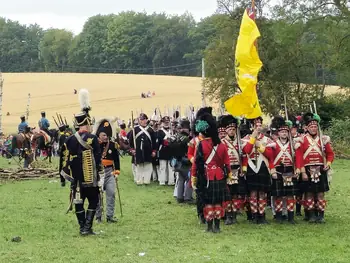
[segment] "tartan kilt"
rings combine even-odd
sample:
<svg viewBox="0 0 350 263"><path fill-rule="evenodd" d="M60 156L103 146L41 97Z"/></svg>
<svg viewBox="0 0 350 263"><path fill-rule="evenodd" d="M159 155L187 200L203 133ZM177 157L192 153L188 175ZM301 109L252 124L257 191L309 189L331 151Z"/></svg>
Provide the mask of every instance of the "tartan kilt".
<svg viewBox="0 0 350 263"><path fill-rule="evenodd" d="M271 188L271 176L267 168L265 163L263 162L261 165L260 170L256 173L248 166L246 177L247 187L248 192L254 191L258 191L267 193L270 192Z"/></svg>
<svg viewBox="0 0 350 263"><path fill-rule="evenodd" d="M286 167L285 169L282 167L276 167L277 174L278 178L276 179L272 179L271 196L282 197L299 195L299 183L297 178L292 178L293 185L291 186L284 186L283 183L283 178L282 173L286 173L293 172L293 167Z"/></svg>
<svg viewBox="0 0 350 263"><path fill-rule="evenodd" d="M246 195L247 193L247 186L246 179L243 177L239 176L238 179L238 184L230 185L228 185L229 190L231 195ZM231 169L234 170L239 169L239 166L231 166Z"/></svg>
<svg viewBox="0 0 350 263"><path fill-rule="evenodd" d="M221 204L226 201L231 201L232 199L229 193L226 181L226 179L221 179L223 180L215 180L209 181L209 183L208 188L205 188L203 194L204 204L211 204L213 205L218 204L222 205Z"/></svg>
<svg viewBox="0 0 350 263"><path fill-rule="evenodd" d="M308 176L308 181L302 181L302 179L300 179L300 188L302 192L307 193L314 193L327 192L330 190L328 180L327 172L322 170L324 166L322 166L324 165L320 166L320 172L321 174L319 178L320 181L317 183L312 182L311 179L310 170L310 166L306 166L305 169L306 169L306 173Z"/></svg>

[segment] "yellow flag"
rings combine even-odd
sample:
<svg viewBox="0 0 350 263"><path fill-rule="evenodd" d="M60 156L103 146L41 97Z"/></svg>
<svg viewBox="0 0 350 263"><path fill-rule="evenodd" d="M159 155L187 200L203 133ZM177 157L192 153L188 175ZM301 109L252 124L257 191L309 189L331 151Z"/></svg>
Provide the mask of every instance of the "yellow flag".
<svg viewBox="0 0 350 263"><path fill-rule="evenodd" d="M255 43L256 39L260 37L260 33L254 20L251 15L249 15L247 9L244 13L241 24L239 36L237 41L235 57L235 71L237 82L242 92L243 93L235 95L224 103L227 111L234 116L239 116L244 115L248 118L255 118L261 116L262 112L260 107L256 90L257 78L259 72L263 64L262 63L259 57Z"/></svg>

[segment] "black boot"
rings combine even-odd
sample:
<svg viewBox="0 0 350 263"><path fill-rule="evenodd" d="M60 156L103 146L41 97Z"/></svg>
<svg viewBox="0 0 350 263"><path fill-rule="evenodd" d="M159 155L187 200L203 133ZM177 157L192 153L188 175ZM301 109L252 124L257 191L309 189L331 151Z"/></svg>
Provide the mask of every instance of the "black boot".
<svg viewBox="0 0 350 263"><path fill-rule="evenodd" d="M226 215L226 219L224 224L227 225L232 225L233 223L233 212L227 212Z"/></svg>
<svg viewBox="0 0 350 263"><path fill-rule="evenodd" d="M301 204L297 203L296 204L296 216L302 216L301 211Z"/></svg>
<svg viewBox="0 0 350 263"><path fill-rule="evenodd" d="M81 235L85 235L83 236L89 235L93 235L97 234L92 230L93 221L96 211L94 210L87 210L86 215L86 221L82 233L81 231Z"/></svg>
<svg viewBox="0 0 350 263"><path fill-rule="evenodd" d="M261 224L268 224L270 223L266 220L265 213L261 214L258 214L258 222L256 223Z"/></svg>
<svg viewBox="0 0 350 263"><path fill-rule="evenodd" d="M291 224L296 224L296 222L294 220L294 211L288 211L288 223Z"/></svg>
<svg viewBox="0 0 350 263"><path fill-rule="evenodd" d="M324 217L324 211L319 211L319 214L317 218L317 223L321 223L322 224L326 223Z"/></svg>
<svg viewBox="0 0 350 263"><path fill-rule="evenodd" d="M96 221L98 224L102 223L102 218L100 217L96 217Z"/></svg>
<svg viewBox="0 0 350 263"><path fill-rule="evenodd" d="M233 224L237 224L238 223L237 220L237 212L233 212L232 215L232 222Z"/></svg>
<svg viewBox="0 0 350 263"><path fill-rule="evenodd" d="M307 221L311 220L310 219L310 214L309 210L304 210L304 219L302 220Z"/></svg>
<svg viewBox="0 0 350 263"><path fill-rule="evenodd" d="M118 219L113 217L114 216L110 217L107 216L107 223L117 223L118 221Z"/></svg>
<svg viewBox="0 0 350 263"><path fill-rule="evenodd" d="M214 222L213 234L214 233L219 233L220 231L220 219L216 219L215 217Z"/></svg>
<svg viewBox="0 0 350 263"><path fill-rule="evenodd" d="M200 221L201 224L206 224L206 222L205 218L203 214L199 214L198 217Z"/></svg>
<svg viewBox="0 0 350 263"><path fill-rule="evenodd" d="M309 213L309 223L316 223L317 222L317 218L315 214L315 210L310 210Z"/></svg>
<svg viewBox="0 0 350 263"><path fill-rule="evenodd" d="M247 210L246 213L247 217L247 221L252 221L253 219L252 214L250 210Z"/></svg>
<svg viewBox="0 0 350 263"><path fill-rule="evenodd" d="M77 216L78 223L80 227L80 235L83 232L85 223L86 221L85 215L85 211L83 210L79 211L77 211L76 214L76 218Z"/></svg>
<svg viewBox="0 0 350 263"><path fill-rule="evenodd" d="M283 223L282 216L282 212L276 212L276 221L277 223L282 224Z"/></svg>
<svg viewBox="0 0 350 263"><path fill-rule="evenodd" d="M252 220L250 222L253 224L258 224L258 213L252 213Z"/></svg>
<svg viewBox="0 0 350 263"><path fill-rule="evenodd" d="M213 232L213 220L211 220L207 222L207 230L205 231L209 232Z"/></svg>

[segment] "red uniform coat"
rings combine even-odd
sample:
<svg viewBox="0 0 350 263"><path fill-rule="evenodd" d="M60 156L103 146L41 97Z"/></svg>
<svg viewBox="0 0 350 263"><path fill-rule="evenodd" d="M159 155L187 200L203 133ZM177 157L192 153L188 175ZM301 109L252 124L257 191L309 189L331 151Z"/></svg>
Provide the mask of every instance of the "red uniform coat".
<svg viewBox="0 0 350 263"><path fill-rule="evenodd" d="M195 150L199 141L203 140L203 137L199 135L199 136L194 137L188 144L188 150L187 154L188 158L192 164L194 162L195 152Z"/></svg>
<svg viewBox="0 0 350 263"><path fill-rule="evenodd" d="M296 150L296 168L301 170L301 172L305 172L305 166L322 165L327 164L328 166L333 162L334 158L334 153L330 141L330 137L326 136L322 136L322 141L324 149L321 149L321 141L319 136L316 136L314 139L311 135L307 134L300 137L295 146ZM323 158L323 152L325 156L325 161Z"/></svg>
<svg viewBox="0 0 350 263"><path fill-rule="evenodd" d="M238 141L236 137L233 141L229 136L226 136L222 141L226 146L228 150L228 153L230 161L230 165L232 166L236 166L240 165L241 161L241 158L239 152L239 150Z"/></svg>
<svg viewBox="0 0 350 263"><path fill-rule="evenodd" d="M293 166L293 162L295 158L296 157L293 157L291 145L289 141L284 145L283 144L280 140L276 140L275 143L273 165L276 167L280 166L282 162L283 166Z"/></svg>
<svg viewBox="0 0 350 263"><path fill-rule="evenodd" d="M211 160L206 166L206 173L207 179L211 181L214 180L221 180L225 178L225 176L223 168L226 166L228 173L231 173L230 162L226 145L220 142L217 146L214 156ZM206 161L211 154L213 149L213 144L211 138L206 138L201 141L203 151L204 161ZM197 177L197 169L196 162L193 162L191 170L191 174L193 177Z"/></svg>
<svg viewBox="0 0 350 263"><path fill-rule="evenodd" d="M244 155L242 161L243 167L243 171L247 171L248 164L252 170L257 173L260 169L262 162L265 162L267 169L274 169L273 160L275 143L271 139L261 134L256 139L251 137L251 135L248 135L242 139L243 143L242 144L243 149L242 150ZM262 145L259 149L255 145L255 141L260 141ZM256 161L256 165L252 162L250 161Z"/></svg>

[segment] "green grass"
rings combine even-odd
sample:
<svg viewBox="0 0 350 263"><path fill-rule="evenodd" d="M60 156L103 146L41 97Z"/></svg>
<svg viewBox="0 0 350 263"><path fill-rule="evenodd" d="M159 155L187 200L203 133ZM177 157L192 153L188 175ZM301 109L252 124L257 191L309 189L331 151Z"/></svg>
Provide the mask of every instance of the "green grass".
<svg viewBox="0 0 350 263"><path fill-rule="evenodd" d="M350 166L350 161L337 161L334 166L335 170L331 191L327 194L328 204L325 225L310 225L299 220L297 226L272 224L268 225L251 225L246 222L244 217L239 217L239 225L223 226L221 234L205 233L205 226L198 224L195 207L187 205L178 205L172 196L173 188L153 185L147 187L134 185L130 169L130 159L124 157L120 179L120 186L124 216L117 224L111 225L105 224L95 225L94 230L102 233L98 236L80 237L78 233L78 226L74 213L64 215L68 204L69 187L61 188L59 182L53 183L48 180L17 182L11 182L0 185L0 262L10 263L15 262L97 262L101 263L118 262L213 262L254 262L261 263L281 262L285 263L294 262L320 263L327 262L350 262L350 213L349 195L350 180L348 173ZM10 241L13 236L21 236L22 240L19 244ZM116 216L120 217L118 203ZM143 251L145 256L138 256Z"/></svg>

